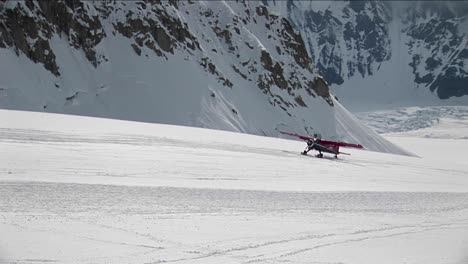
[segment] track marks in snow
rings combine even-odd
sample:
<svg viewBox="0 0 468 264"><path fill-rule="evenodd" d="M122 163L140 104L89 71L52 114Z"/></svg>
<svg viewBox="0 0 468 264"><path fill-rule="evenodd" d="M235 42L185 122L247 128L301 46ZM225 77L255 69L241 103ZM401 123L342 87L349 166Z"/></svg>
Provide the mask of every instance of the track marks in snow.
<svg viewBox="0 0 468 264"><path fill-rule="evenodd" d="M93 144L117 144L137 146L172 147L183 149L179 151L187 151L187 149L207 149L256 154L261 154L288 157L296 157L299 152L295 153L291 152L284 152L279 149L275 149L259 148L236 144L230 144L215 142L195 142L186 140L182 140L163 137L122 134L102 134L78 135L65 133L37 130L10 129L0 128L0 141L8 142L29 143L33 142L40 143L70 143ZM196 155L204 155L202 151Z"/></svg>
<svg viewBox="0 0 468 264"><path fill-rule="evenodd" d="M324 237L326 238L333 237L335 241L327 242L321 241L329 239L321 239L317 241L311 241L307 239L303 241L304 245L295 245L287 250L270 250L270 252L276 252L268 256L262 255L262 258L257 258L244 262L249 263L263 262L273 260L277 261L286 259L289 257L326 247L328 247L351 243L358 243L367 240L378 239L393 238L391 237L410 235L434 230L453 229L462 229L466 230L468 227L468 223L464 223L460 225L450 224L438 224L426 226L400 226L384 228L365 230L344 234L335 234ZM285 240L285 243L295 242L298 240L292 239L290 240ZM310 244L315 244L314 246L310 246Z"/></svg>
<svg viewBox="0 0 468 264"><path fill-rule="evenodd" d="M322 248L345 245L383 238L389 245L394 237L411 236L434 230L446 230L451 229L468 230L468 194L452 193L431 193L315 192L307 193L152 187L139 187L81 184L14 182L2 182L0 186L0 200L5 201L0 207L0 221L5 225L16 225L21 233L31 234L36 232L59 235L74 241L87 241L93 245L105 245L126 250L128 262L151 263L246 263L253 262L272 263L311 254ZM83 256L84 263L100 261L92 256ZM109 256L101 260L113 259Z"/></svg>
<svg viewBox="0 0 468 264"><path fill-rule="evenodd" d="M390 259L395 243L410 248L421 242L425 246L449 245L440 251L447 255L456 252L454 239L468 233L468 200L465 166L454 163L453 167L448 156L441 162L362 151L351 152L352 156L344 156L337 159L321 159L299 155L304 145L298 142L211 131L209 136L190 134L172 127L156 127L152 132L120 129L95 133L85 129L79 131L57 128L53 131L6 128L0 128L0 154L3 162L0 166L0 230L0 248L17 250L4 253L10 262L26 262L30 260L55 260L59 262L106 263L227 263L260 262L264 263L295 262L312 259L322 263L354 262L345 258L333 259L333 252L318 260L322 252L379 248L387 258L368 263L402 263ZM83 251L76 252L65 245L71 245ZM395 253L405 257L405 248ZM25 243L31 250L25 252Z"/></svg>

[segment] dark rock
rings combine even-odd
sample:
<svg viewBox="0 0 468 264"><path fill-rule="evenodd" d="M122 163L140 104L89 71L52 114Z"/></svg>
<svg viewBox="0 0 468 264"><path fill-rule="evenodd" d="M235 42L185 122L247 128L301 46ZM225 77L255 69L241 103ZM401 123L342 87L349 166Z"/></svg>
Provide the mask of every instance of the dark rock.
<svg viewBox="0 0 468 264"><path fill-rule="evenodd" d="M141 52L142 52L140 48L134 43L131 44L131 45L137 55L141 56Z"/></svg>
<svg viewBox="0 0 468 264"><path fill-rule="evenodd" d="M302 107L307 107L307 106L303 100L301 96L298 96L294 98L297 103Z"/></svg>

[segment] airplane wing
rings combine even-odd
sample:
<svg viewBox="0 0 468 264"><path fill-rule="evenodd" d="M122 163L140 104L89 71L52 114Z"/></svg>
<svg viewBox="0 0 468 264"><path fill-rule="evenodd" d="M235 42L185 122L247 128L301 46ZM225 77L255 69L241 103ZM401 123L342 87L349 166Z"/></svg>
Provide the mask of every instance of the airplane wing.
<svg viewBox="0 0 468 264"><path fill-rule="evenodd" d="M310 139L313 139L313 137L303 136L298 134L292 133L281 131L279 131L280 133L296 137L302 140L305 140L306 141Z"/></svg>
<svg viewBox="0 0 468 264"><path fill-rule="evenodd" d="M355 148L364 149L364 147L360 144L355 144L343 142L338 142L326 140L321 140L321 143L328 145L332 145L342 147Z"/></svg>

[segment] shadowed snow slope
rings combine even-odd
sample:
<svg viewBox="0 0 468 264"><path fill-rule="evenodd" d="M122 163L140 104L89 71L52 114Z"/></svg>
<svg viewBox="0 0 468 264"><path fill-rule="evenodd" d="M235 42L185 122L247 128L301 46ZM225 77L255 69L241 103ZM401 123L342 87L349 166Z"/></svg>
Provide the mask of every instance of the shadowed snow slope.
<svg viewBox="0 0 468 264"><path fill-rule="evenodd" d="M343 107L340 103L335 100L334 102L335 106L335 118L337 122L336 131L340 138L347 140L351 142L356 142L362 144L367 150L411 156L415 155L394 144L379 135L370 128L363 124L363 122L358 120L356 117Z"/></svg>
<svg viewBox="0 0 468 264"><path fill-rule="evenodd" d="M323 263L442 263L465 264L468 256L468 167L462 153L468 146L467 139L450 140L403 137L390 138L415 152L419 158L348 149L352 156L317 158L298 154L304 147L302 142L205 129L64 115L1 110L0 118L0 262L13 263L53 262L58 263L245 263L249 262L270 263L286 262L303 263L312 260ZM435 155L439 150L448 150L442 155Z"/></svg>

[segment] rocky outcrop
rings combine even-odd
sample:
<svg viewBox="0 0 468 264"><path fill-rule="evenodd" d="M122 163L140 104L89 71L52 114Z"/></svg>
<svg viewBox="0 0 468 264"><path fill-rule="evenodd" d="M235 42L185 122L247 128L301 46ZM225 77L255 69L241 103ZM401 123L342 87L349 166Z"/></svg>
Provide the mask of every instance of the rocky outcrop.
<svg viewBox="0 0 468 264"><path fill-rule="evenodd" d="M162 51L173 54L177 48L194 51L196 49L200 50L200 46L196 38L188 31L188 26L179 19L168 14L165 8L162 4L152 5L151 2L139 2L141 8L150 12L157 16L159 19L152 19L130 10L126 13L124 21L119 21L113 24L115 30L128 38L134 40L136 45L141 48L145 46L154 51L159 56L163 56ZM168 2L168 5L177 8L177 2Z"/></svg>
<svg viewBox="0 0 468 264"><path fill-rule="evenodd" d="M288 5L290 12L290 19L295 23L296 29L303 31L309 51L320 73L330 83L342 84L344 80L357 74L363 77L371 75L379 67L381 63L389 58L391 54L388 35L389 11L387 6L378 2L352 1L339 11L330 9L321 10L305 9L293 1ZM302 13L302 19L293 16L298 13Z"/></svg>
<svg viewBox="0 0 468 264"><path fill-rule="evenodd" d="M57 35L66 38L72 47L81 49L90 63L96 67L100 63L107 59L103 56L99 56L96 51L95 48L106 35L98 16L91 16L89 10L89 6L84 4L87 2L69 1L33 1L29 0L24 2L8 2L7 4L14 5L14 8L6 8L0 15L0 19L3 23L0 26L0 47L13 47L17 53L21 52L34 62L43 64L45 68L58 77L60 74L59 68L56 62L56 56L50 44L52 37Z"/></svg>

